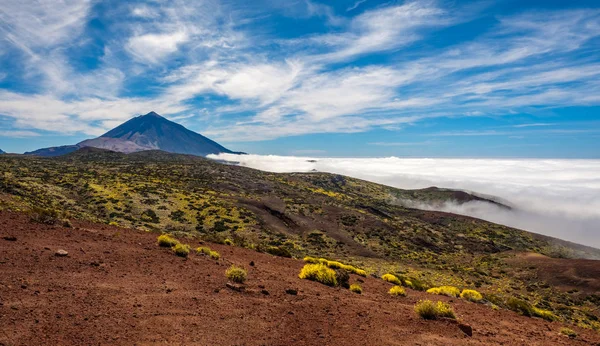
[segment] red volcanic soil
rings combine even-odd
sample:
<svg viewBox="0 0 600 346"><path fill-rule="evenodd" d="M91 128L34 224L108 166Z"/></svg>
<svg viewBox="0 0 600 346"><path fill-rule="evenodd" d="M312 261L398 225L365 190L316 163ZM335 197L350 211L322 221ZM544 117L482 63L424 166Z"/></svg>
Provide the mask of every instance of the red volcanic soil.
<svg viewBox="0 0 600 346"><path fill-rule="evenodd" d="M576 289L581 292L590 293L595 293L600 292L600 261L596 260L574 259L564 259L550 258L540 254L534 253L522 253L508 260L509 263L519 266L533 268L536 270L539 279L565 291Z"/></svg>
<svg viewBox="0 0 600 346"><path fill-rule="evenodd" d="M281 258L241 248L208 244L223 255L219 261L196 255L183 259L156 245L156 234L78 222L71 228L30 223L26 215L0 211L0 345L92 345L96 344L127 345L178 344L193 345L540 345L586 345L600 343L600 333L573 327L580 335L573 341L559 334L561 323L526 317L504 310L495 311L484 305L408 290L408 297L391 297L387 293L391 285L379 279L364 278L362 295L300 279L297 275L304 264L300 260ZM452 321L424 321L414 314L413 304L423 298L451 301L459 320L473 327L473 337L466 336ZM233 263L249 269L246 292L239 292L226 288L227 280L223 272ZM68 250L68 257L54 256L58 249ZM298 295L287 294L286 289L298 289ZM360 280L353 275L350 282Z"/></svg>

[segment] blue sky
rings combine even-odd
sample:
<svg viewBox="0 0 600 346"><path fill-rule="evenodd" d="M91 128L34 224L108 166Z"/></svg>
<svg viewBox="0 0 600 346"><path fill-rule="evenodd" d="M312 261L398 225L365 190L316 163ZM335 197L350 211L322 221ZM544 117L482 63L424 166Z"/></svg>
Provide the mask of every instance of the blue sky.
<svg viewBox="0 0 600 346"><path fill-rule="evenodd" d="M537 157L600 158L600 6L597 1L375 1L371 0L325 1L161 1L135 2L75 0L3 0L0 9L0 150L21 152L54 145L70 144L99 135L132 117L153 110L235 150L261 154L362 157L372 156L449 157Z"/></svg>

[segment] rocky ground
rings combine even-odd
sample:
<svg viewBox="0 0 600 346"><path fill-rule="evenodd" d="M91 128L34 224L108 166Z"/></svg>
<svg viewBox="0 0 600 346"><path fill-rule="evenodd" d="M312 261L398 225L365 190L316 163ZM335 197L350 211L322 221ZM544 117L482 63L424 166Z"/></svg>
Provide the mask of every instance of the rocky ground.
<svg viewBox="0 0 600 346"><path fill-rule="evenodd" d="M487 306L406 289L409 297L391 297L387 293L391 285L373 277L363 278L352 275L351 282L362 281L363 295L358 295L345 289L331 288L318 283L299 279L298 274L303 265L301 260L276 257L241 248L214 244L205 244L222 253L219 261L193 254L187 259L175 256L170 249L157 247L156 234L101 225L74 222L71 228L31 223L27 215L0 211L0 345L84 345L107 344L130 345L172 344L219 345L548 345L600 345L600 332L570 326L580 335L572 340L558 333L565 324L520 316L510 310L494 310ZM472 327L472 337L459 329L459 323L447 320L427 321L421 319L412 311L416 301L426 299L450 301L461 324ZM248 269L248 280L242 293L228 288L224 272L232 263ZM59 248L67 252L67 256L56 256ZM198 242L188 241L194 248Z"/></svg>

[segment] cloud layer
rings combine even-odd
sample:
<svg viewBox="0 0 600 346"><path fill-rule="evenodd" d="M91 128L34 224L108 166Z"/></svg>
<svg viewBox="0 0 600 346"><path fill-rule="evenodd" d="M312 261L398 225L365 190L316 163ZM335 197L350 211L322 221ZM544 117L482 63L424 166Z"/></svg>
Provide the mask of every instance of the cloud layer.
<svg viewBox="0 0 600 346"><path fill-rule="evenodd" d="M394 157L361 159L355 158L318 158L220 154L214 158L238 162L243 166L275 172L308 172L312 170L341 174L404 189L415 189L433 186L465 190L498 197L510 203L515 209L508 211L486 203L469 203L462 205L450 203L435 209L466 215L600 248L600 160L528 160L452 159L403 159ZM414 205L423 209L432 209L430 205Z"/></svg>

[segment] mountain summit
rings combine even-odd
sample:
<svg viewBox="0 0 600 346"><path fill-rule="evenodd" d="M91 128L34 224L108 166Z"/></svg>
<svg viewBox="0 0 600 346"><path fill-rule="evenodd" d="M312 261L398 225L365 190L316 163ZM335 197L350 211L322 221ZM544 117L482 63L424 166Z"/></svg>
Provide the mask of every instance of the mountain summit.
<svg viewBox="0 0 600 346"><path fill-rule="evenodd" d="M66 154L83 147L93 147L128 153L149 150L161 150L166 152L204 156L211 154L228 153L233 152L219 144L197 133L187 129L183 126L167 119L154 112L133 118L99 137L83 141L75 145L40 149L26 154L42 156L56 156Z"/></svg>

